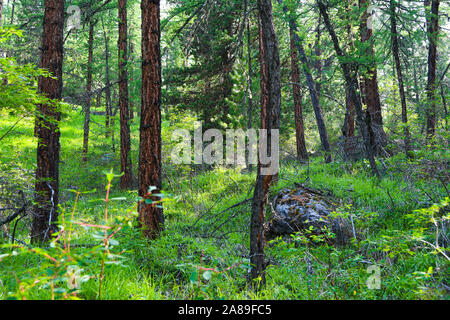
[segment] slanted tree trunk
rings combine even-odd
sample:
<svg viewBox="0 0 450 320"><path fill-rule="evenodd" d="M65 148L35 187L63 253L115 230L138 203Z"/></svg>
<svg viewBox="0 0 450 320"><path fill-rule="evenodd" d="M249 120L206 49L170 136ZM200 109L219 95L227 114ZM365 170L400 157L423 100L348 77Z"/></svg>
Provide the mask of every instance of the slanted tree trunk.
<svg viewBox="0 0 450 320"><path fill-rule="evenodd" d="M128 87L127 60L127 0L118 0L119 24L119 36L118 41L119 55L118 53L119 61L119 97L120 119L120 141L121 147L120 151L121 155L121 171L123 174L121 177L120 188L126 189L131 187L132 179L131 147L130 134L130 126L129 121L130 115L128 99Z"/></svg>
<svg viewBox="0 0 450 320"><path fill-rule="evenodd" d="M280 125L281 99L280 64L278 48L278 42L273 23L272 8L271 0L258 0L259 25L260 37L261 91L261 129L267 129L267 149L261 151L270 154L272 144L279 142L273 140L271 130L278 130ZM250 262L252 266L249 281L261 278L259 285L253 282L253 288L257 290L265 284L265 270L266 266L264 256L264 243L263 228L265 217L266 205L271 185L276 172L263 172L264 167L259 158L258 165L258 171L252 204L250 234Z"/></svg>
<svg viewBox="0 0 450 320"><path fill-rule="evenodd" d="M407 108L405 91L404 86L402 73L401 64L399 53L399 48L397 28L396 5L395 0L390 0L390 10L391 30L392 46L393 58L395 62L398 83L402 109L402 121L404 125L404 136L405 152L408 157L411 157L410 136L408 124L407 113Z"/></svg>
<svg viewBox="0 0 450 320"><path fill-rule="evenodd" d="M289 19L289 24L290 28L293 32L294 41L300 56L300 60L302 64L312 102L315 114L322 146L324 150L325 156L325 162L329 163L332 161L330 145L329 142L326 127L323 118L318 94L316 85L311 73L311 69L304 50L302 42L300 38L297 34L297 25L293 19ZM283 10L286 14L288 11L287 7L283 6ZM279 4L282 5L282 0L278 0Z"/></svg>
<svg viewBox="0 0 450 320"><path fill-rule="evenodd" d="M372 14L369 10L371 0L359 0L359 6L364 11L361 17L360 34L361 32L361 41L368 44L364 53L365 57L369 57L369 61L366 67L367 71L362 80L362 90L365 103L370 116L371 129L374 135L376 147L375 152L382 155L382 149L387 145L387 138L383 126L383 122L377 75L377 67L375 57L373 39L372 18Z"/></svg>
<svg viewBox="0 0 450 320"><path fill-rule="evenodd" d="M326 6L325 6L321 0L316 0L320 11L324 19L324 22L332 40L335 50L340 62L340 64L344 74L346 84L349 90L351 98L355 105L355 109L357 117L357 122L363 138L367 158L369 161L373 174L379 177L379 174L375 160L374 153L374 146L369 134L370 121L370 117L364 113L359 95L357 91L358 83L357 75L355 73L351 74L351 67L347 58L340 47L338 38L330 21Z"/></svg>
<svg viewBox="0 0 450 320"><path fill-rule="evenodd" d="M3 19L2 21L3 6L3 0L0 0L0 28L2 25L2 23Z"/></svg>
<svg viewBox="0 0 450 320"><path fill-rule="evenodd" d="M92 75L93 53L93 49L94 27L95 23L91 20L89 24L88 57L87 83L86 88L86 103L84 113L85 113L84 126L83 149L83 154L82 158L83 162L87 161L88 148L89 142L90 120L91 107L92 85Z"/></svg>
<svg viewBox="0 0 450 320"><path fill-rule="evenodd" d="M303 162L308 160L308 156L305 139L304 128L303 116L302 97L300 85L300 71L298 65L298 54L296 50L294 36L293 31L290 27L290 43L292 78L294 109L295 120L296 134L297 158L298 160Z"/></svg>
<svg viewBox="0 0 450 320"><path fill-rule="evenodd" d="M439 31L439 16L438 18L440 1L436 0L431 0L431 15L429 12L430 0L424 0L427 20L427 32L429 40L428 65L428 79L426 91L428 99L426 113L426 126L427 138L430 139L435 135L436 123L436 93L435 95L436 87L436 75L437 53L437 43Z"/></svg>
<svg viewBox="0 0 450 320"><path fill-rule="evenodd" d="M160 0L141 0L142 20L142 101L140 125L139 181L139 196L146 199L153 200L158 200L158 198L149 196L148 193L150 187L156 187L155 192L160 192L162 186L161 173L161 66L160 38L161 36L160 27ZM164 226L164 218L162 209L155 206L144 201L139 206L139 221L143 229L144 234L151 239L156 238Z"/></svg>
<svg viewBox="0 0 450 320"><path fill-rule="evenodd" d="M31 242L37 244L42 243L50 239L52 234L58 229L55 224L58 215L59 177L60 136L59 123L61 116L58 106L47 104L37 105L36 133L38 140L34 211L31 232ZM64 0L45 0L40 67L48 70L55 78L39 77L38 88L39 92L45 95L50 99L61 99L62 93L63 36L64 22Z"/></svg>

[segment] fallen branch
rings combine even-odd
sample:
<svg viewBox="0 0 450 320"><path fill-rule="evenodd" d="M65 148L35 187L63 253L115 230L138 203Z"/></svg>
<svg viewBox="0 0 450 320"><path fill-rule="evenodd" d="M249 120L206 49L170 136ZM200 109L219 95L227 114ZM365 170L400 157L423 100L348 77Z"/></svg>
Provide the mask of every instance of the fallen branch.
<svg viewBox="0 0 450 320"><path fill-rule="evenodd" d="M1 221L0 222L0 226L2 226L8 223L9 223L15 219L21 214L25 212L27 205L24 195L22 191L19 191L19 194L21 194L23 201L23 206L15 212L9 216L5 219Z"/></svg>

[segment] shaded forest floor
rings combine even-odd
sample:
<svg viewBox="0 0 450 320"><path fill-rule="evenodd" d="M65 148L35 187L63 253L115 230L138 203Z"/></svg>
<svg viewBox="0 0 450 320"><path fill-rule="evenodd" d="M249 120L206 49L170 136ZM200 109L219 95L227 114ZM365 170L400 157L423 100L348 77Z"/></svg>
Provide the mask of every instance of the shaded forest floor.
<svg viewBox="0 0 450 320"><path fill-rule="evenodd" d="M357 235L349 246L341 247L305 239L297 234L288 239L277 239L266 246L268 265L267 288L257 294L246 289L246 277L248 270L250 203L255 176L239 169L221 167L205 170L173 165L164 160L164 189L170 196L164 207L166 227L161 237L149 244L134 227L122 228L114 237L109 254L117 256L105 265L101 291L101 299L411 299L449 299L449 279L448 220L449 215L447 170L449 150L435 150L418 153L415 160L407 160L400 155L378 162L383 172L383 180L377 181L370 176L368 164L363 161L349 163L338 161L325 165L322 158L313 158L309 164L300 164L295 161L282 161L278 184L271 189L270 200L281 189L301 183L330 194L338 205L337 215L353 219ZM8 246L0 247L0 297L37 299L68 298L98 299L102 259L92 249L102 237L86 224L97 225L104 223L106 171L119 171L119 153L112 153L111 138L105 139L103 116L93 116L88 163L81 162L83 113L70 110L61 127L61 209L67 219L73 212L73 222L83 221L84 225L71 224L72 258L64 266L75 264L81 268L75 279L81 283L75 290L65 290L69 272L63 268L56 274L45 255L56 256L62 253L58 248L48 247L39 252ZM28 200L32 200L35 147L32 118L23 119L1 143L0 158L0 206L21 203L16 191L23 190ZM138 199L136 190L120 191L115 177L108 206L109 219L131 215ZM16 225L15 238L27 244L30 220L27 216ZM138 124L136 120L132 126L132 160L136 169L138 138ZM0 120L0 133L4 132L20 118L2 113ZM367 284L375 274L370 266L380 267L380 289L370 289ZM7 244L14 228L13 222L2 233L0 243ZM163 136L170 136L167 123L163 128ZM76 195L75 190L91 193L81 194L75 205ZM118 134L115 145L118 150Z"/></svg>

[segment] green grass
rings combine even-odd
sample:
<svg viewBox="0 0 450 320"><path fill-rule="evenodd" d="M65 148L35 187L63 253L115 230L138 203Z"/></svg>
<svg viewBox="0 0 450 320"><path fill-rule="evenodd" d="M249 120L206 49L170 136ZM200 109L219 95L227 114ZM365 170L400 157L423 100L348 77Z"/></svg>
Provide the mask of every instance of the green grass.
<svg viewBox="0 0 450 320"><path fill-rule="evenodd" d="M194 299L200 297L210 299L447 299L449 295L442 285L449 285L448 260L429 247L405 237L419 230L408 216L414 209L427 208L433 204L429 195L434 195L437 201L443 200L447 190L438 180L400 173L404 163L402 158L387 159L383 180L377 181L371 177L366 162L345 163L338 161L328 165L323 164L322 159L314 158L308 166L293 162L282 163L278 184L272 188L270 199L281 189L305 182L308 186L329 192L340 205L341 214L352 214L359 237L357 241L346 247L299 243L296 239L274 241L265 248L271 263L267 271L267 288L257 293L247 290L246 278L248 270L245 265L249 249L250 203L246 203L232 210L226 210L231 206L251 197L256 174L241 173L240 169L218 167L212 170L192 172L189 166L178 167L164 161L164 190L176 196L178 200L167 202L164 207L165 229L160 238L148 243L136 228L129 228L117 234L118 243L114 250L125 259L120 265L106 265L102 291L102 299ZM104 156L112 153L111 139L105 140L102 115L93 117L88 163L81 163L83 115L77 110L71 110L61 123L61 207L67 217L71 214L74 204L75 194L67 189L96 192L81 195L75 211L74 220L95 224L104 224L104 202L106 179L104 172L112 168L118 173L120 168L118 151L110 160ZM8 177L11 188L28 188L29 198L32 193L36 141L33 137L33 119L27 117L2 142L0 157L3 170L2 177ZM23 294L30 299L51 299L51 289L32 282L45 276L46 259L28 252L0 260L0 297L23 297L17 294L21 283L31 282ZM75 247L72 252L82 255L87 262L82 273L92 276L82 286L77 296L83 299L97 299L101 259L88 255L89 248ZM111 218L127 215L137 202L137 190L121 191L115 178L110 198L126 198L110 202L108 210ZM212 274L210 279L197 284L191 281L197 266L212 267L222 270L240 263L229 271L219 274ZM365 283L370 275L366 268L371 264L377 264L381 271L381 290L370 290ZM78 245L95 243L90 229L74 226L72 241ZM138 136L138 122L132 124L132 158L136 176ZM0 114L0 134L8 129L18 118L14 115ZM423 237L433 243L433 230L427 222L419 225L426 228ZM27 230L24 226L16 237L28 242ZM163 137L170 136L171 125L164 125ZM0 248L0 254L12 252L10 248ZM169 141L164 141L163 151L167 153ZM57 253L50 247L48 252ZM444 158L449 154L442 151Z"/></svg>

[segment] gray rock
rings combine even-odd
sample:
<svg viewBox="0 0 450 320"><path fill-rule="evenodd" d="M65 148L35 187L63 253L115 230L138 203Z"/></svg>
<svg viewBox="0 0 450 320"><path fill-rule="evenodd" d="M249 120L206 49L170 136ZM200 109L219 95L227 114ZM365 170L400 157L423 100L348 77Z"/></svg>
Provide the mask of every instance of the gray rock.
<svg viewBox="0 0 450 320"><path fill-rule="evenodd" d="M274 216L270 221L265 224L265 230L264 234L266 239L270 240L280 236L285 236L293 234L297 232L308 234L304 232L312 227L312 233L318 235L322 234L325 235L325 227L336 235L335 237L326 237L327 241L343 245L348 243L353 235L351 225L342 219L330 217L330 214L335 211L335 207L329 199L319 192L305 187L298 186L296 189L282 189L273 201L273 207L275 211Z"/></svg>

